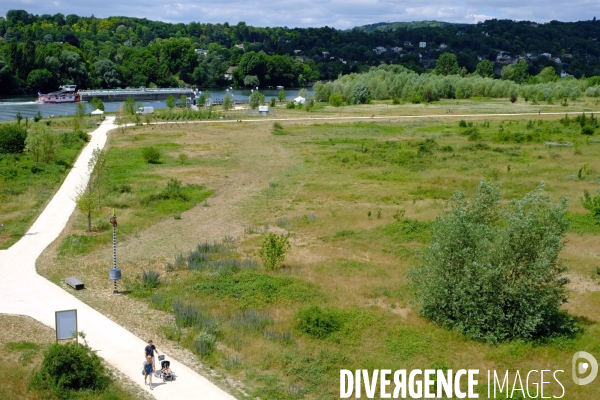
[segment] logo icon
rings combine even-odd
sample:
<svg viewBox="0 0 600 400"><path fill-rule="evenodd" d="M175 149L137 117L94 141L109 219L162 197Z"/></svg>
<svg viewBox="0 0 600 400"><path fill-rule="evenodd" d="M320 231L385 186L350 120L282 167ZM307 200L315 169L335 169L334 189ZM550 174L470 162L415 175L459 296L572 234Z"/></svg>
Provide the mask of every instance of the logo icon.
<svg viewBox="0 0 600 400"><path fill-rule="evenodd" d="M575 384L580 385L586 385L592 382L596 377L598 373L598 363L596 359L590 354L583 351L579 351L573 355L572 362L572 377ZM579 378L579 375L582 375L588 372L589 370L589 375L584 378ZM585 359L585 362L581 361L577 361L581 359Z"/></svg>

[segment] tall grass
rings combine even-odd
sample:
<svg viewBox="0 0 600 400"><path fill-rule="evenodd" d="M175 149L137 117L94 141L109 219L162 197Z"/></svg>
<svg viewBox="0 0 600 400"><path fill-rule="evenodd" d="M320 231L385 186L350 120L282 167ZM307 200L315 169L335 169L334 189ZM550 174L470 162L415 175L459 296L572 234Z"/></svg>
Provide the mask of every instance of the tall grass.
<svg viewBox="0 0 600 400"><path fill-rule="evenodd" d="M259 332L269 325L273 324L273 319L267 311L259 311L254 309L237 310L229 319L229 323L235 330L247 333L254 333Z"/></svg>
<svg viewBox="0 0 600 400"><path fill-rule="evenodd" d="M215 273L236 272L242 269L254 268L258 267L258 263L254 260L249 258L243 259L239 259L235 251L233 238L229 238L220 242L212 242L214 243L205 242L197 244L196 248L185 255L180 253L175 256L174 268L186 268L190 270L201 271L206 271Z"/></svg>

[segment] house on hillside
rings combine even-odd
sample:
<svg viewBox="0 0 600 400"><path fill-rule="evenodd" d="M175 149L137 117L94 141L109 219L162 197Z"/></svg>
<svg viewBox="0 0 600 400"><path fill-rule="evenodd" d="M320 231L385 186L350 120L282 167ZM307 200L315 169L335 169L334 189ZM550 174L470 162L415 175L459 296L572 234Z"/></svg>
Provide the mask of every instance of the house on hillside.
<svg viewBox="0 0 600 400"><path fill-rule="evenodd" d="M403 44L406 47L412 47L412 43L409 41L404 41Z"/></svg>
<svg viewBox="0 0 600 400"><path fill-rule="evenodd" d="M542 53L538 55L543 56L544 56L550 59L551 58L551 54L549 53Z"/></svg>
<svg viewBox="0 0 600 400"><path fill-rule="evenodd" d="M224 75L224 76L226 80L232 80L233 78L233 74L234 70L238 68L237 66L232 66L228 68Z"/></svg>
<svg viewBox="0 0 600 400"><path fill-rule="evenodd" d="M296 55L300 53L302 50L294 50L294 54Z"/></svg>
<svg viewBox="0 0 600 400"><path fill-rule="evenodd" d="M244 50L244 44L236 44L235 47L239 49Z"/></svg>
<svg viewBox="0 0 600 400"><path fill-rule="evenodd" d="M208 50L202 49L197 48L196 50L195 48L195 52L200 55L207 56L208 52Z"/></svg>
<svg viewBox="0 0 600 400"><path fill-rule="evenodd" d="M448 46L444 43L441 43L439 46L440 49L446 49L447 47Z"/></svg>
<svg viewBox="0 0 600 400"><path fill-rule="evenodd" d="M398 53L403 50L402 47L394 47L391 49L394 53Z"/></svg>
<svg viewBox="0 0 600 400"><path fill-rule="evenodd" d="M426 42L419 42L419 48L426 48Z"/></svg>
<svg viewBox="0 0 600 400"><path fill-rule="evenodd" d="M327 51L323 51L322 54L323 58L325 58L329 57L329 54L331 54Z"/></svg>
<svg viewBox="0 0 600 400"><path fill-rule="evenodd" d="M566 78L565 77L569 76L569 74L563 70L562 70L560 74L561 79L562 78Z"/></svg>
<svg viewBox="0 0 600 400"><path fill-rule="evenodd" d="M373 51L374 53L379 55L385 52L386 52L386 48L381 46L377 46L377 47L373 49Z"/></svg>
<svg viewBox="0 0 600 400"><path fill-rule="evenodd" d="M567 58L571 58L573 57L572 54L566 53L562 55L564 56L562 57Z"/></svg>

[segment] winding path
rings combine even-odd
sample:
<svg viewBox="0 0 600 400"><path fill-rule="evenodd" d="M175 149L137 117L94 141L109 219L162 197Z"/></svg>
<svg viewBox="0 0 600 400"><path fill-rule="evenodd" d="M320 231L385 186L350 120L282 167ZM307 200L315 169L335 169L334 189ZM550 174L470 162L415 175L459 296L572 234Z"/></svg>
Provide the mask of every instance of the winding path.
<svg viewBox="0 0 600 400"><path fill-rule="evenodd" d="M84 148L61 187L23 238L7 250L0 250L0 275L2 279L3 287L0 291L0 313L29 316L50 327L55 328L55 311L61 310L78 309L78 329L85 332L88 344L105 360L158 399L192 399L229 400L235 398L221 389L204 377L167 355L178 380L164 384L160 380L158 386L152 391L142 383L141 367L145 342L58 286L37 274L35 266L36 261L45 248L55 240L64 228L76 206L74 199L77 188L86 184L89 178L88 163L94 148L104 148L108 131L117 127L114 123L115 117L107 117L106 121L92 133L89 144Z"/></svg>

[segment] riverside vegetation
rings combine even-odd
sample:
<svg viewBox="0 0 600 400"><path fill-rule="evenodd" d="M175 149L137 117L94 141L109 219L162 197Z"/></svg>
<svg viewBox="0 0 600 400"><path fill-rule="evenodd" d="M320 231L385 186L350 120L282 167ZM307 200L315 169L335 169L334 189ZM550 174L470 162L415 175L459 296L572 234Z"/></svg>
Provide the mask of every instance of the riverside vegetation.
<svg viewBox="0 0 600 400"><path fill-rule="evenodd" d="M111 134L106 154L109 184L102 194L103 207L115 207L119 216L120 261L129 295L106 302L109 285L104 272L112 260L107 233L85 233L86 215L75 214L63 236L41 256L39 271L56 282L72 272L82 277L90 289L77 295L133 330L139 325L138 317L122 310L147 306L160 322L155 333L164 341L185 348L214 370L243 382L247 396L269 399L318 399L339 397L339 369L464 368L525 370L544 368L568 370L571 355L578 350L594 351L600 346L597 318L600 306L597 254L591 245L600 231L595 206L600 175L598 129L589 110L568 116L470 117L435 116L427 120L412 119L341 123L292 122L240 124L212 123L137 127ZM444 221L435 219L454 209L447 203L458 190L471 198L483 180L495 200L528 210L532 197L553 206L560 221L547 238L557 258L548 265L556 289L546 314L567 316L563 330L545 326L538 330L528 310L523 309L522 331L460 329L458 318L428 312L427 298L410 282L421 282L427 272L414 267L429 264ZM455 101L439 105L393 105L389 102L341 108L371 115L373 110L422 114L450 107ZM290 247L272 269L260 263L260 251L269 238L289 236ZM500 251L512 228L508 213L499 225L477 225L483 235L502 228L495 246ZM570 399L592 399L595 389L563 381ZM340 108L317 103L310 116L331 116ZM151 147L160 150L159 163L148 163L141 150ZM189 189L189 202L170 195ZM543 181L546 198L531 195ZM476 237L469 242L475 250L483 248ZM476 390L488 392L483 379ZM292 116L306 111L286 110ZM97 213L97 225L106 224Z"/></svg>
<svg viewBox="0 0 600 400"><path fill-rule="evenodd" d="M91 118L77 117L70 118L60 118L35 121L21 120L17 123L0 123L0 221L4 226L0 231L0 248L8 248L23 235L57 189L73 164L80 151L88 140L87 131L95 126Z"/></svg>

